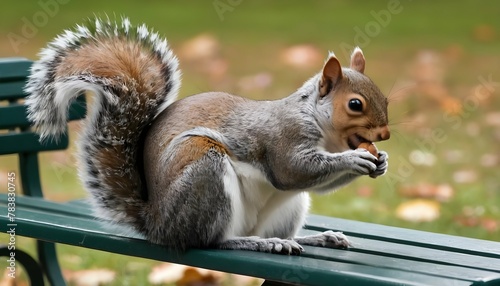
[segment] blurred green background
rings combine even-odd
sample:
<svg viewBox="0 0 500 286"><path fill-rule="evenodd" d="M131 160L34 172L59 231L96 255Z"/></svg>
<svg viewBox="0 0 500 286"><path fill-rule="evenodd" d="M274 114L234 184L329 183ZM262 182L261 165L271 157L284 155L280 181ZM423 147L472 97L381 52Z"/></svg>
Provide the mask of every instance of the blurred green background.
<svg viewBox="0 0 500 286"><path fill-rule="evenodd" d="M368 63L365 71L390 99L391 140L376 145L390 154L389 174L376 180L363 178L333 194L314 196L312 213L476 238L500 241L500 86L500 1L269 1L224 0L208 1L88 1L65 0L18 1L4 0L0 14L0 57L23 57L35 59L38 51L57 34L95 15L115 17L128 16L133 23L145 23L166 37L180 60L183 73L182 97L209 90L221 90L258 99L272 99L287 96L320 69L328 51L334 51L344 65L348 65L349 51L358 44L363 50ZM118 273L112 285L147 285L147 275L157 262L136 259L66 246L59 246L61 259L68 275L80 269L108 268ZM75 175L75 161L73 145L68 152L54 152L41 155L42 181L47 198L62 201L86 196ZM3 156L0 160L0 183L6 186L7 171L17 170L16 156ZM33 241L20 238L20 242L33 252ZM76 139L77 124L72 124L72 138Z"/></svg>

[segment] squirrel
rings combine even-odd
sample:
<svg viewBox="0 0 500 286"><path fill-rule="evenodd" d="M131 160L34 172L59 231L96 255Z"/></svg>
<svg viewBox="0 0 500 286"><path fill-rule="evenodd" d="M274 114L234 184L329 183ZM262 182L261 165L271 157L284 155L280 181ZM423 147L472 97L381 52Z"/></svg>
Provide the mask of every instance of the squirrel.
<svg viewBox="0 0 500 286"><path fill-rule="evenodd" d="M181 79L178 60L164 39L144 25L133 26L127 18L116 20L95 18L59 35L40 52L40 59L34 63L26 86L28 117L42 142L48 138L56 139L66 131L67 113L71 101L84 91L93 93L94 98L78 141L78 172L98 218L115 225L124 226L140 234L149 241L179 251L195 248L244 250L297 255L304 251L303 245L339 248L349 248L350 242L342 232L327 231L313 236L296 237L304 223L310 206L309 192L323 193L330 192L362 176L378 177L386 173L388 154L381 150L375 156L358 145L389 139L387 99L376 85L364 74L365 58L360 48L354 48L349 67L342 67L334 54L330 52L321 71L308 80L292 94L281 99L257 101L222 92L205 92L177 100Z"/></svg>

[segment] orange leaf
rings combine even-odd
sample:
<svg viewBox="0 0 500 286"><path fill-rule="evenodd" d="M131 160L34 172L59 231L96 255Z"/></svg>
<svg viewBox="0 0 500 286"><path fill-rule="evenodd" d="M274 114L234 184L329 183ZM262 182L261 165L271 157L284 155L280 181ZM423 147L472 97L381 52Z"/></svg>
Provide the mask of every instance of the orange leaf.
<svg viewBox="0 0 500 286"><path fill-rule="evenodd" d="M436 219L440 216L440 204L437 202L432 200L416 199L414 200L408 201L401 204L397 207L396 212L397 217L403 220L414 222L428 222L432 221Z"/></svg>

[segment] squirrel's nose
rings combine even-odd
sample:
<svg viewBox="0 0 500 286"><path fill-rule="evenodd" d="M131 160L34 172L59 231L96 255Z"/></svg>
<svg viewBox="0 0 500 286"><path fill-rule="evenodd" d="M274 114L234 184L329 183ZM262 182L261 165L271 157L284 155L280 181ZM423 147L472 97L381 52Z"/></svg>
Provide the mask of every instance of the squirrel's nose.
<svg viewBox="0 0 500 286"><path fill-rule="evenodd" d="M388 126L386 125L384 126L379 127L376 129L377 135L377 141L379 141L388 140L390 137L390 131Z"/></svg>

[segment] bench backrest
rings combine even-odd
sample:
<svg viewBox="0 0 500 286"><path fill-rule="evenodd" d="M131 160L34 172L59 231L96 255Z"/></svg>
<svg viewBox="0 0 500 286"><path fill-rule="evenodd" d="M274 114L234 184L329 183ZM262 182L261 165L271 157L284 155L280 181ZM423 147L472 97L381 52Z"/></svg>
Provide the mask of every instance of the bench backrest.
<svg viewBox="0 0 500 286"><path fill-rule="evenodd" d="M19 153L19 167L22 186L25 195L42 196L38 171L38 164L37 153L41 151L60 150L67 149L69 140L67 134L63 135L59 140L48 140L40 144L38 135L31 130L30 123L27 118L27 108L24 104L24 98L27 96L23 90L33 61L21 58L7 58L5 59L0 59L0 155ZM83 118L86 110L85 99L82 95L69 107L69 120L77 120Z"/></svg>

